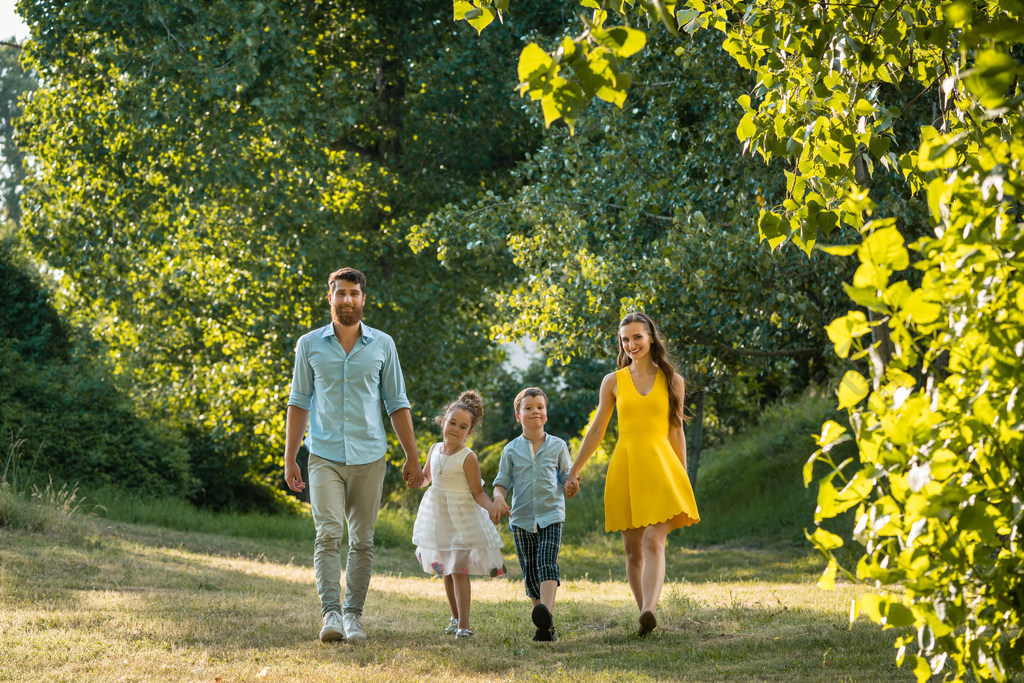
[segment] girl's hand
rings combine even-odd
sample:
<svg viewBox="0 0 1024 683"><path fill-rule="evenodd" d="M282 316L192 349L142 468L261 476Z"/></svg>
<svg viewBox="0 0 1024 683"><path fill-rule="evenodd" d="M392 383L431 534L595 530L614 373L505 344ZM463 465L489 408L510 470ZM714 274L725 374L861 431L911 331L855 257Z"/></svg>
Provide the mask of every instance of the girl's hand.
<svg viewBox="0 0 1024 683"><path fill-rule="evenodd" d="M510 509L506 502L502 499L497 499L493 502L489 512L490 519L496 524L500 522L502 517L510 514Z"/></svg>
<svg viewBox="0 0 1024 683"><path fill-rule="evenodd" d="M580 479L578 475L570 474L565 483L563 488L566 496L570 498L574 497L580 491Z"/></svg>

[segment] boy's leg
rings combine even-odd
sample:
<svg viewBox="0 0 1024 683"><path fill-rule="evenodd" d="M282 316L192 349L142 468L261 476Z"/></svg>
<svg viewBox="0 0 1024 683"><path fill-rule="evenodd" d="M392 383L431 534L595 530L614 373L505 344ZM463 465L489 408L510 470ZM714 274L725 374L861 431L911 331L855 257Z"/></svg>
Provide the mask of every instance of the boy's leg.
<svg viewBox="0 0 1024 683"><path fill-rule="evenodd" d="M547 608L552 612L557 588L560 584L560 572L558 562L562 533L563 523L556 523L540 529L538 535L537 558L536 562L539 585L540 600Z"/></svg>
<svg viewBox="0 0 1024 683"><path fill-rule="evenodd" d="M523 573L526 593L534 606L541 601L540 584L537 567L538 534L525 530L513 525L512 529L518 557Z"/></svg>

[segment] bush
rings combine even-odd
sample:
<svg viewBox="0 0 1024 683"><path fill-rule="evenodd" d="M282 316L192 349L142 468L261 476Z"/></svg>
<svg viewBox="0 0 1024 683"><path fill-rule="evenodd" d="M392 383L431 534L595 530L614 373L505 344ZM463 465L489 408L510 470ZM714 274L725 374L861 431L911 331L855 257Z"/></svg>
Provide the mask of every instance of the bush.
<svg viewBox="0 0 1024 683"><path fill-rule="evenodd" d="M705 450L700 466L695 494L702 521L684 532L682 539L686 542L709 543L736 542L798 542L804 540L804 528L812 528L817 491L816 487L804 488L801 468L817 447L812 436L824 421L836 418L837 414L832 399L812 389L794 400L781 402L765 409L755 425L716 447ZM836 456L840 460L857 455L851 444L843 444Z"/></svg>
<svg viewBox="0 0 1024 683"><path fill-rule="evenodd" d="M0 436L15 444L30 444L34 452L32 463L19 463L22 448L12 449L7 465L21 468L26 477L31 470L38 481L52 480L97 485L113 485L150 494L186 496L194 485L182 436L153 419L137 415L132 403L97 363L75 356L70 346L68 330L50 304L43 284L28 263L20 260L9 240L0 240L0 386L4 387L0 409Z"/></svg>

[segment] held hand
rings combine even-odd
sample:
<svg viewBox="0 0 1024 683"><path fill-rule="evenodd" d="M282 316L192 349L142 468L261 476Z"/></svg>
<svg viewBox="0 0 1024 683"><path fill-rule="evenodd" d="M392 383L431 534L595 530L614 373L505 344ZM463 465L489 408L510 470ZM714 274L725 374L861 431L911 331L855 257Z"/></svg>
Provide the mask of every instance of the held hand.
<svg viewBox="0 0 1024 683"><path fill-rule="evenodd" d="M566 481L563 488L567 497L572 498L580 491L580 479L578 475L570 475Z"/></svg>
<svg viewBox="0 0 1024 683"><path fill-rule="evenodd" d="M404 479L408 488L419 488L423 483L423 473L417 458L414 460L407 457L402 469Z"/></svg>
<svg viewBox="0 0 1024 683"><path fill-rule="evenodd" d="M492 522L496 523L500 523L502 517L509 514L510 510L509 506L502 500L495 500L492 504L489 510L489 515Z"/></svg>
<svg viewBox="0 0 1024 683"><path fill-rule="evenodd" d="M286 463L285 468L284 476L286 484L291 491L298 493L304 490L306 485L301 476L301 469L295 461L290 463Z"/></svg>

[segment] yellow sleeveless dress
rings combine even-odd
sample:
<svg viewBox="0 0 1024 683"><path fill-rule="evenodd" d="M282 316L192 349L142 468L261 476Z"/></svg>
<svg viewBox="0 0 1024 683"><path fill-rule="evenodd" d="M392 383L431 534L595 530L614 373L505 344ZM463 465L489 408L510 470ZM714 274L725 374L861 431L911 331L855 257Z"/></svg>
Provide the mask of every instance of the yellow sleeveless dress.
<svg viewBox="0 0 1024 683"><path fill-rule="evenodd" d="M604 497L605 503L606 531L610 532L643 527L669 521L671 529L692 525L700 521L693 492L686 472L669 441L669 399L667 382L663 372L658 372L652 390L645 397L636 390L628 365L616 372L616 411L618 415L619 436L608 467Z"/></svg>

